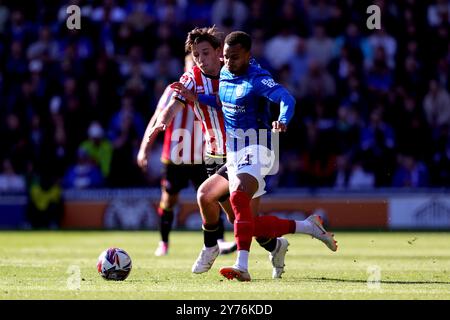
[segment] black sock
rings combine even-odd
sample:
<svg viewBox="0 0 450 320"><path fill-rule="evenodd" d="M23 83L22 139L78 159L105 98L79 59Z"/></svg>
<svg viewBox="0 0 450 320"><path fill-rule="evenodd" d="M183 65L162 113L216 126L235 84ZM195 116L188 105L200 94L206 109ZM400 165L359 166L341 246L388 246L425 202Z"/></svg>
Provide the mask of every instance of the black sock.
<svg viewBox="0 0 450 320"><path fill-rule="evenodd" d="M169 234L172 228L173 218L174 220L173 210L171 209L165 209L159 208L161 213L160 218L160 229L161 239L162 241L167 243L169 240Z"/></svg>
<svg viewBox="0 0 450 320"><path fill-rule="evenodd" d="M277 238L261 238L260 237L256 238L256 240L261 247L262 247L269 252L271 252L274 250L275 250L277 242Z"/></svg>
<svg viewBox="0 0 450 320"><path fill-rule="evenodd" d="M218 236L220 231L220 227L219 224L217 225L202 225L203 232L204 238L204 243L205 247L212 247L216 245L217 245Z"/></svg>
<svg viewBox="0 0 450 320"><path fill-rule="evenodd" d="M223 217L219 217L218 228L219 228L217 232L217 239L224 239L224 233L225 231L224 226L224 222L222 218Z"/></svg>

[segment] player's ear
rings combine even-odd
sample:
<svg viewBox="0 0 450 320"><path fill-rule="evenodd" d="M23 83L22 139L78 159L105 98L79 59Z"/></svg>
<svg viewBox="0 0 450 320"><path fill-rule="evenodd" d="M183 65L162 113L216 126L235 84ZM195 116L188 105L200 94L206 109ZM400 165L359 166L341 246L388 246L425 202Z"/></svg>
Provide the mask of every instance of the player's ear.
<svg viewBox="0 0 450 320"><path fill-rule="evenodd" d="M251 56L251 51L250 50L246 52L245 57L247 63L250 62Z"/></svg>

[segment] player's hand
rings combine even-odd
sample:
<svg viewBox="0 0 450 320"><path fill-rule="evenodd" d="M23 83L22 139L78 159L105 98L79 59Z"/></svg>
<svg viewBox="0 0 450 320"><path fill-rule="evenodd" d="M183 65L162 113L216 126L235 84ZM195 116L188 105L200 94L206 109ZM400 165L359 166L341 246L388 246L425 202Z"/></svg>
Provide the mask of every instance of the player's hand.
<svg viewBox="0 0 450 320"><path fill-rule="evenodd" d="M285 123L278 121L273 121L272 124L272 131L275 132L286 132L287 130L287 125Z"/></svg>
<svg viewBox="0 0 450 320"><path fill-rule="evenodd" d="M190 90L186 89L186 88L182 83L178 82L175 82L170 85L170 87L178 94L179 94L189 101L193 101L193 102L197 100L197 96Z"/></svg>
<svg viewBox="0 0 450 320"><path fill-rule="evenodd" d="M141 148L138 153L137 158L137 163L140 169L144 171L145 172L147 171L147 167L148 163L149 154L150 153L146 152L145 148Z"/></svg>

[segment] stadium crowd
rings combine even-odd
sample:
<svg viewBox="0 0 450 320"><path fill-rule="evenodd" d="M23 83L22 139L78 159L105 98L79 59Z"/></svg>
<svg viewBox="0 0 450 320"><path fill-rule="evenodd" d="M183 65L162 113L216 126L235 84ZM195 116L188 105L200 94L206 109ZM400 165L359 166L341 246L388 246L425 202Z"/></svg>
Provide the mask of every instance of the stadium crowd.
<svg viewBox="0 0 450 320"><path fill-rule="evenodd" d="M183 71L184 43L187 32L193 28L216 25L226 34L234 30L244 30L253 37L253 57L297 98L296 113L287 133L282 137L280 174L271 178L270 187L324 187L357 189L387 187L450 187L450 0L427 1L305 0L72 0L0 1L0 192L28 192L38 200L41 190L52 188L145 187L159 185L158 151L154 149L155 159L150 165L151 175L145 176L136 165L136 156L146 124L166 86L179 78ZM369 30L365 23L369 15L365 9L374 3L381 8L381 30ZM68 30L66 6L76 3L81 9L81 29Z"/></svg>

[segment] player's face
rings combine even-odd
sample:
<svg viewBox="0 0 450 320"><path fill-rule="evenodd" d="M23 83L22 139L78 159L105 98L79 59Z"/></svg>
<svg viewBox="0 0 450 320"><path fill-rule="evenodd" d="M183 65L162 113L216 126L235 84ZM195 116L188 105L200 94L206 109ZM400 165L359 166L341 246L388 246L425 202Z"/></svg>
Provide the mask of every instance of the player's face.
<svg viewBox="0 0 450 320"><path fill-rule="evenodd" d="M224 60L226 68L233 74L238 75L245 73L248 67L250 59L250 52L245 49L239 44L231 46L225 43L224 50Z"/></svg>
<svg viewBox="0 0 450 320"><path fill-rule="evenodd" d="M214 49L210 43L206 41L199 42L201 43L192 45L192 57L195 64L206 74L217 76L220 71L220 55L221 51L220 48Z"/></svg>

